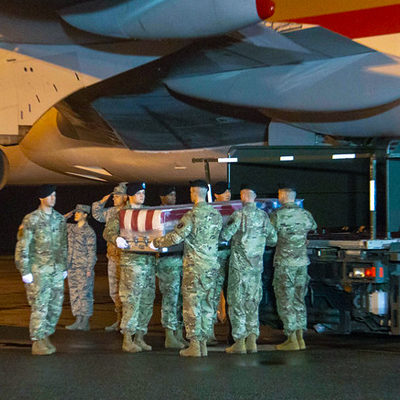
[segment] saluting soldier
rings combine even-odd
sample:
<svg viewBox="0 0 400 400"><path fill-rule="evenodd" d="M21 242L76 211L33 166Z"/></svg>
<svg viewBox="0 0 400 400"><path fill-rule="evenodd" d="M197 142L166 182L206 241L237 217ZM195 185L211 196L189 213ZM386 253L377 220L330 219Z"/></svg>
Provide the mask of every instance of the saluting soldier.
<svg viewBox="0 0 400 400"><path fill-rule="evenodd" d="M159 287L162 294L161 323L165 330L165 348L175 348L180 349L184 348L187 343L183 338L182 329L183 325L182 316L182 297L181 292L182 262L182 253L176 254L159 254L156 266L156 272L159 282ZM174 186L168 186L160 189L160 198L162 206L172 205L176 205L176 190Z"/></svg>
<svg viewBox="0 0 400 400"><path fill-rule="evenodd" d="M124 336L122 350L127 352L134 353L142 351L151 351L153 348L144 341L144 336L147 332L148 327L152 314L155 295L155 263L156 259L154 254L129 251L129 245L124 238L120 237L120 225L119 214L116 214L107 224L104 231L103 236L107 241L112 243L122 249L120 259L121 276L120 281L119 293L122 304L122 312L121 331ZM127 193L129 200L124 209L142 209L145 198L145 183L130 183L127 187ZM134 340L132 340L132 335L135 335Z"/></svg>
<svg viewBox="0 0 400 400"><path fill-rule="evenodd" d="M107 255L108 263L107 267L108 273L109 290L110 296L114 303L117 316L116 321L111 325L105 328L106 331L118 331L120 328L120 324L122 316L122 305L119 293L120 271L120 262L121 250L113 243L107 240ZM105 196L99 201L92 203L92 216L99 222L106 223L106 227L109 222L115 219L119 212L126 204L127 199L126 190L126 183L122 182L115 187L112 193ZM111 195L113 196L113 207L105 208L105 204Z"/></svg>
<svg viewBox="0 0 400 400"><path fill-rule="evenodd" d="M214 311L212 304L215 288L215 281L218 268L218 241L222 223L222 218L219 212L205 201L208 189L207 183L202 180L191 181L190 192L191 200L194 204L193 209L187 212L181 219L172 232L154 240L153 244L156 248L167 247L184 242L183 269L182 293L183 299L183 316L187 337L190 341L189 348L180 351L180 356L190 356L194 357L207 356L207 339L213 323Z"/></svg>
<svg viewBox="0 0 400 400"><path fill-rule="evenodd" d="M274 260L274 276L273 283L277 304L277 310L284 326L284 332L288 339L283 343L275 347L279 350L300 350L306 348L302 333L307 327L307 312L305 302L305 297L309 278L307 269L310 262L307 253L307 235L310 230L315 230L317 225L310 212L300 207L295 203L296 197L296 190L293 184L281 184L278 193L279 200L282 206L271 214L271 222L277 231L278 239Z"/></svg>
<svg viewBox="0 0 400 400"><path fill-rule="evenodd" d="M76 319L73 324L66 326L66 329L73 330L90 330L89 320L93 313L94 268L97 260L96 248L96 235L94 231L86 221L91 209L89 205L78 204L73 212L76 224L67 223L68 241L68 280L71 309L73 315Z"/></svg>
<svg viewBox="0 0 400 400"><path fill-rule="evenodd" d="M233 345L226 349L226 353L253 353L258 351L256 341L259 335L259 306L262 296L262 286L263 256L266 245L275 246L277 239L276 231L271 224L268 215L263 211L258 209L255 202L256 196L255 188L248 184L242 184L240 194L243 205L242 209L234 212L221 232L221 239L229 241L232 237L231 248L231 253L229 265L228 296L228 305L229 315L232 327L232 335L235 341Z"/></svg>
<svg viewBox="0 0 400 400"><path fill-rule="evenodd" d="M64 280L67 275L67 230L64 217L53 208L56 201L56 185L42 185L37 192L40 200L40 205L38 209L25 216L19 229L15 255L16 268L20 271L26 289L28 301L31 307L30 330L30 337L32 341L32 355L48 355L53 353L57 350L48 337L54 333L62 309L64 285Z"/></svg>

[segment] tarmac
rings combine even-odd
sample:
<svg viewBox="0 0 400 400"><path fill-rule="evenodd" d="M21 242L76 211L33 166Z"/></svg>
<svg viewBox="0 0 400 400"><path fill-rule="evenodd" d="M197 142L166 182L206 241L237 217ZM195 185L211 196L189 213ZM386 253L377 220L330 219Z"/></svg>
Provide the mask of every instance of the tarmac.
<svg viewBox="0 0 400 400"><path fill-rule="evenodd" d="M112 303L108 296L108 288L104 256L96 266L95 295L95 310L91 322L92 331L67 331L64 327L73 321L66 288L63 312L57 330L51 339L57 348L57 353L50 356L32 356L28 330L29 318L29 309L20 277L14 266L12 257L0 257L0 399L219 399L325 399L400 399L399 373L400 369L400 337L379 335L319 335L310 330L306 337L307 349L303 351L282 352L276 351L274 345L284 339L282 332L266 327L261 327L258 353L243 355L226 354L228 326L225 322L216 325L217 346L209 347L209 356L200 358L184 358L179 356L177 350L166 350L163 346L164 337L160 321L160 296L157 292L153 316L146 339L153 347L153 351L131 354L121 352L122 337L118 332L106 333L103 328L113 322L114 315Z"/></svg>

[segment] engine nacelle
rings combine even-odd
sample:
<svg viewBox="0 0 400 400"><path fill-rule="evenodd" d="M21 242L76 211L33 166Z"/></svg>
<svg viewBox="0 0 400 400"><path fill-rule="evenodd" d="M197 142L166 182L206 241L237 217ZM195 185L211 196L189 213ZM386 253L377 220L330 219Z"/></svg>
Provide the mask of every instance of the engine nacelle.
<svg viewBox="0 0 400 400"><path fill-rule="evenodd" d="M6 184L8 179L9 171L9 163L7 158L3 151L0 148L0 189L2 189Z"/></svg>
<svg viewBox="0 0 400 400"><path fill-rule="evenodd" d="M273 15L276 6L272 0L154 0L143 1L131 0L125 1L103 0L79 4L60 11L61 17L72 26L93 33L108 36L122 38L157 39L172 39L206 37L225 33L240 29L246 26L254 24Z"/></svg>

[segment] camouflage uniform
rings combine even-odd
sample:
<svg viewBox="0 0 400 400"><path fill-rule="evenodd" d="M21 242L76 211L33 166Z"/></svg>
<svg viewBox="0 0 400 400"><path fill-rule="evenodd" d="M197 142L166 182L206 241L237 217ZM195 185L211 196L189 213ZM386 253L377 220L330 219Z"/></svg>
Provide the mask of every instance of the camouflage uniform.
<svg viewBox="0 0 400 400"><path fill-rule="evenodd" d="M152 316L155 293L155 254L133 252L121 250L120 257L120 273L119 294L122 304L122 311L121 332L133 335L139 331L146 335L148 325ZM104 239L114 244L120 233L119 214L119 212L107 222L103 235ZM123 208L129 209L130 205Z"/></svg>
<svg viewBox="0 0 400 400"><path fill-rule="evenodd" d="M286 203L279 209L274 211L271 215L271 222L277 231L278 239L274 260L274 277L273 282L277 303L277 309L284 326L284 332L288 336L297 330L305 330L307 326L307 317L306 308L304 300L309 280L307 268L310 262L307 253L307 234L310 230L314 230L317 226L311 214L294 203Z"/></svg>
<svg viewBox="0 0 400 400"><path fill-rule="evenodd" d="M180 290L182 271L182 256L180 255L160 255L157 261L156 270L159 281L159 287L162 294L161 322L163 327L174 331L182 326L182 299Z"/></svg>
<svg viewBox="0 0 400 400"><path fill-rule="evenodd" d="M115 306L115 310L117 313L122 312L122 304L119 295L120 269L120 260L121 250L111 242L107 242L108 275L109 287L109 292ZM92 204L92 215L97 221L103 223L107 223L119 215L119 211L117 207L112 207L105 209L104 204L99 201Z"/></svg>
<svg viewBox="0 0 400 400"><path fill-rule="evenodd" d="M218 262L219 266L216 283L216 290L214 300L214 307L216 312L220 301L220 295L221 291L226 289L226 285L225 285L227 278L229 270L229 261L231 253L231 248L220 248L218 251Z"/></svg>
<svg viewBox="0 0 400 400"><path fill-rule="evenodd" d="M64 217L53 209L50 215L39 209L23 217L23 221L18 234L18 240L15 252L15 259L16 265L22 276L32 273L33 277L33 283L25 284L28 302L31 307L30 334L31 340L38 341L43 339L54 333L62 309L64 285L63 273L67 266L67 231Z"/></svg>
<svg viewBox="0 0 400 400"><path fill-rule="evenodd" d="M245 203L242 210L235 211L230 218L227 225L223 230L221 236L223 240L230 240L232 236L231 253L229 268L228 297L229 315L232 326L232 335L235 341L246 338L251 334L259 335L259 326L258 309L262 294L262 286L261 277L263 269L263 255L266 244L274 246L278 237L265 212L256 208L256 203Z"/></svg>
<svg viewBox="0 0 400 400"><path fill-rule="evenodd" d="M93 312L94 267L97 259L96 252L96 236L94 230L86 223L79 228L78 224L67 224L68 238L68 279L71 308L73 316L91 316ZM90 277L87 276L87 272L91 272Z"/></svg>
<svg viewBox="0 0 400 400"><path fill-rule="evenodd" d="M199 202L183 216L173 231L162 237L154 240L154 246L159 247L169 247L184 241L183 270L182 295L183 299L183 316L187 338L202 341L207 339L213 322L214 312L212 305L212 300L214 296L215 281L218 268L218 240L222 224L222 217L212 206L204 202Z"/></svg>

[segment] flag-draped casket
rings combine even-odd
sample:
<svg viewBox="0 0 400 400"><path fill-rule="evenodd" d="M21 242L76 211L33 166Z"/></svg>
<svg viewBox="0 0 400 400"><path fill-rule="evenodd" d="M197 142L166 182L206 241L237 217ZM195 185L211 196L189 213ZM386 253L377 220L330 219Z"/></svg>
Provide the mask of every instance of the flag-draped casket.
<svg viewBox="0 0 400 400"><path fill-rule="evenodd" d="M120 211L120 236L127 240L130 245L130 251L149 252L155 252L149 246L153 239L162 236L171 231L186 212L192 209L193 204L184 204L186 205L165 206L151 207L139 209L125 209ZM229 217L233 212L242 208L242 203L238 200L235 201L210 203L214 208L220 212L225 223ZM278 199L257 199L257 206L261 209L268 213L280 206ZM179 251L183 248L180 246L174 246L169 249L159 249L159 251ZM302 206L302 200L297 200L298 204Z"/></svg>

